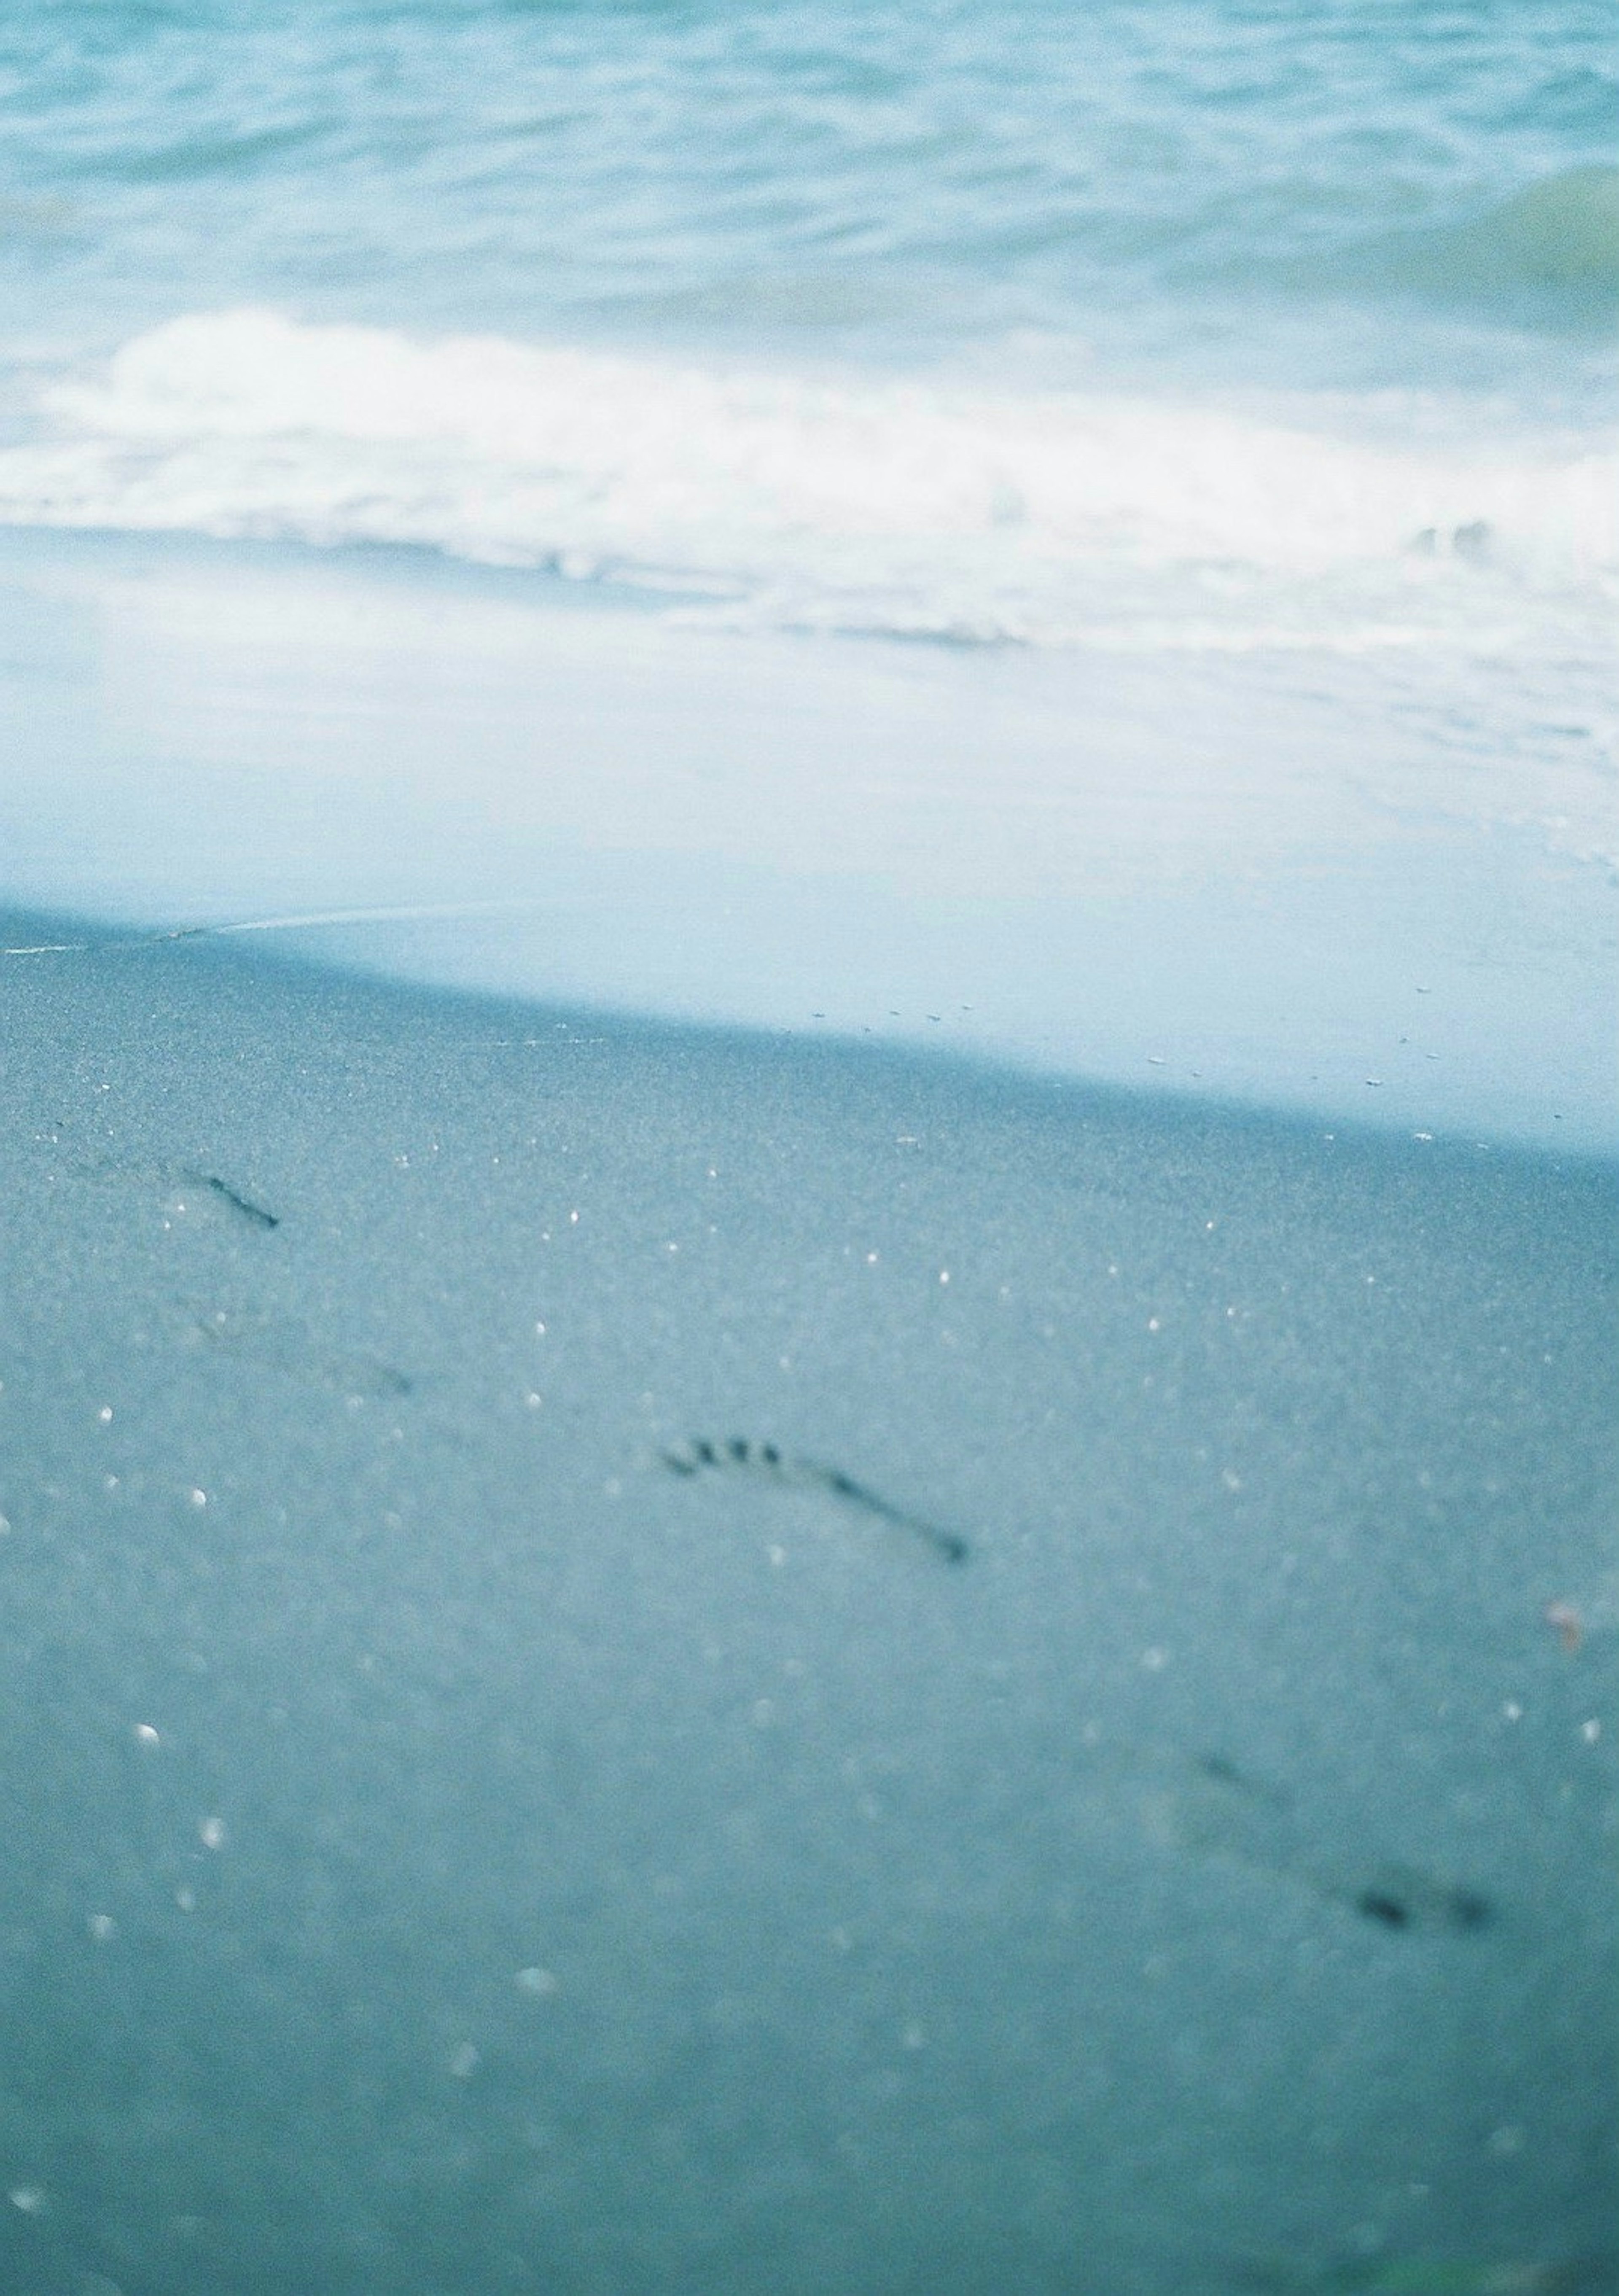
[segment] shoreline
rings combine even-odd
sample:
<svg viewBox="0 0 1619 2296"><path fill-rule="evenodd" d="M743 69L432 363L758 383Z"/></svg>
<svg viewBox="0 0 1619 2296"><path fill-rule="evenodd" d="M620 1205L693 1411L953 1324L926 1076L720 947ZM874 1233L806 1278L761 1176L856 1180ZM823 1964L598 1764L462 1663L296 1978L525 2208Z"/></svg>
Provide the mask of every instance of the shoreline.
<svg viewBox="0 0 1619 2296"><path fill-rule="evenodd" d="M1469 663L1057 655L711 632L544 580L392 554L13 532L0 538L0 581L17 639L0 706L12 765L0 800L10 900L158 929L344 917L298 931L312 956L409 980L685 1020L942 1046L1026 1069L1420 1131L1488 1134L1607 1152L1619 1144L1613 1019L1615 924L1610 795L1593 751L1525 672L1511 693Z"/></svg>
<svg viewBox="0 0 1619 2296"><path fill-rule="evenodd" d="M880 1036L874 1030L762 1023L503 988L443 970L413 969L395 947L368 958L346 938L378 929L461 929L480 919L478 904L448 905L441 915L410 908L151 926L116 916L0 900L0 988L14 979L9 967L78 957L105 960L198 956L220 963L232 978L397 998L454 1026L455 1014L473 1015L519 1031L544 1027L597 1042L661 1041L748 1054L799 1056L833 1070L849 1061L934 1082L954 1076L969 1090L1052 1113L1087 1105L1173 1127L1183 1120L1303 1143L1342 1144L1345 1150L1504 1160L1509 1167L1604 1181L1619 1175L1619 1142L1585 1138L1582 1128L1533 1135L1460 1121L1443 1132L1409 1131L1369 1101L1353 1109L1293 1104L1153 1072L1133 1078L1044 1067L1002 1049L948 1037Z"/></svg>

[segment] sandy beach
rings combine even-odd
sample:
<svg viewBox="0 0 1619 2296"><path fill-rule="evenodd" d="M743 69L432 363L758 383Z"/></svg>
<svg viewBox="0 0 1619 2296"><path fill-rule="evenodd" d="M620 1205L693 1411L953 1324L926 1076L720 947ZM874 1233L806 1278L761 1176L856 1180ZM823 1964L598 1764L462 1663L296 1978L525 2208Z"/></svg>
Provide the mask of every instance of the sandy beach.
<svg viewBox="0 0 1619 2296"><path fill-rule="evenodd" d="M1610 2287L1615 2089L1615 1180L1611 1164L1263 1116L888 1050L656 1024L349 978L245 947L11 915L4 971L0 1484L5 1826L0 2278L30 2296L544 2292L596 2296L1364 2288Z"/></svg>
<svg viewBox="0 0 1619 2296"><path fill-rule="evenodd" d="M1599 0L58 0L0 14L0 2296L1619 2296L1619 193L1612 6Z"/></svg>

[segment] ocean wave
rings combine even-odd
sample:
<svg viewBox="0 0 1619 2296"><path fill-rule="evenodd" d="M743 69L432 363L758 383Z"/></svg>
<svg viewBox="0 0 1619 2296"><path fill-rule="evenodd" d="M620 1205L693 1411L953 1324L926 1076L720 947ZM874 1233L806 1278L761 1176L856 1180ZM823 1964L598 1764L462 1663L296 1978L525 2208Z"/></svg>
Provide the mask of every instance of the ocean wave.
<svg viewBox="0 0 1619 2296"><path fill-rule="evenodd" d="M1452 308L1476 308L1532 324L1607 327L1619 320L1619 167L1593 165L1571 168L1535 183L1473 220L1435 230L1390 234L1311 266L1314 283L1342 283L1409 293Z"/></svg>
<svg viewBox="0 0 1619 2296"><path fill-rule="evenodd" d="M1402 644L1521 612L1526 599L1599 586L1619 561L1619 458L1609 449L1533 438L1494 447L1400 446L1208 405L1074 392L1021 392L918 379L789 377L474 336L421 341L380 327L310 324L255 308L184 317L135 338L94 377L47 389L40 435L0 452L0 516L12 523L426 546L470 560L630 581L708 601L708 611L781 625L1058 644Z"/></svg>

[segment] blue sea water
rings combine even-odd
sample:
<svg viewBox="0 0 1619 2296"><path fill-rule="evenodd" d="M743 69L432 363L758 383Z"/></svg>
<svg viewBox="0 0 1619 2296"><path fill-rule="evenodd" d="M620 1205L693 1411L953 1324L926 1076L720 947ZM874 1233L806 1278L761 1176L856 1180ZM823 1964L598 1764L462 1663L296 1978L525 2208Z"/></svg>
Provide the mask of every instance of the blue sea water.
<svg viewBox="0 0 1619 2296"><path fill-rule="evenodd" d="M699 594L742 622L1056 644L1399 644L1492 622L1516 640L1573 623L1589 644L1611 603L1619 482L1611 435L1619 292L1619 77L1605 6L1291 0L1291 4L947 0L944 5L570 5L486 0L68 3L10 12L4 32L0 513L13 522L387 542Z"/></svg>
<svg viewBox="0 0 1619 2296"><path fill-rule="evenodd" d="M1170 4L1170 0L948 0L945 5L568 5L494 0L103 5L72 0L12 13L6 32L9 328L13 342L110 349L127 330L200 307L271 299L313 320L503 332L517 339L852 351L886 365L1037 331L1111 367L1275 381L1277 365L1316 381L1489 379L1509 329L1519 373L1558 392L1577 383L1577 345L1619 309L1618 118L1611 12L1599 4L1295 0L1293 4Z"/></svg>

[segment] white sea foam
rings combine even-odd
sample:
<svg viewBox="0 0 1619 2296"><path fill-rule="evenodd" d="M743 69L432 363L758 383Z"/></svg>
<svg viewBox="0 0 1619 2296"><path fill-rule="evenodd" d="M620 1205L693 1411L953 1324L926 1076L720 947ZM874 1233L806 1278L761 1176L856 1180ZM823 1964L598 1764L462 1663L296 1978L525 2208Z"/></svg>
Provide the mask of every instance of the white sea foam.
<svg viewBox="0 0 1619 2296"><path fill-rule="evenodd" d="M424 341L370 326L303 324L263 309L179 318L127 344L96 379L59 383L45 395L45 433L0 454L0 515L14 523L421 545L472 560L618 578L702 596L706 611L781 625L1109 646L1387 645L1451 637L1511 644L1528 623L1600 611L1619 560L1619 453L1557 439L1390 446L1342 408L1333 431L1211 405L1067 391L1017 393L937 380L792 378L476 336Z"/></svg>

